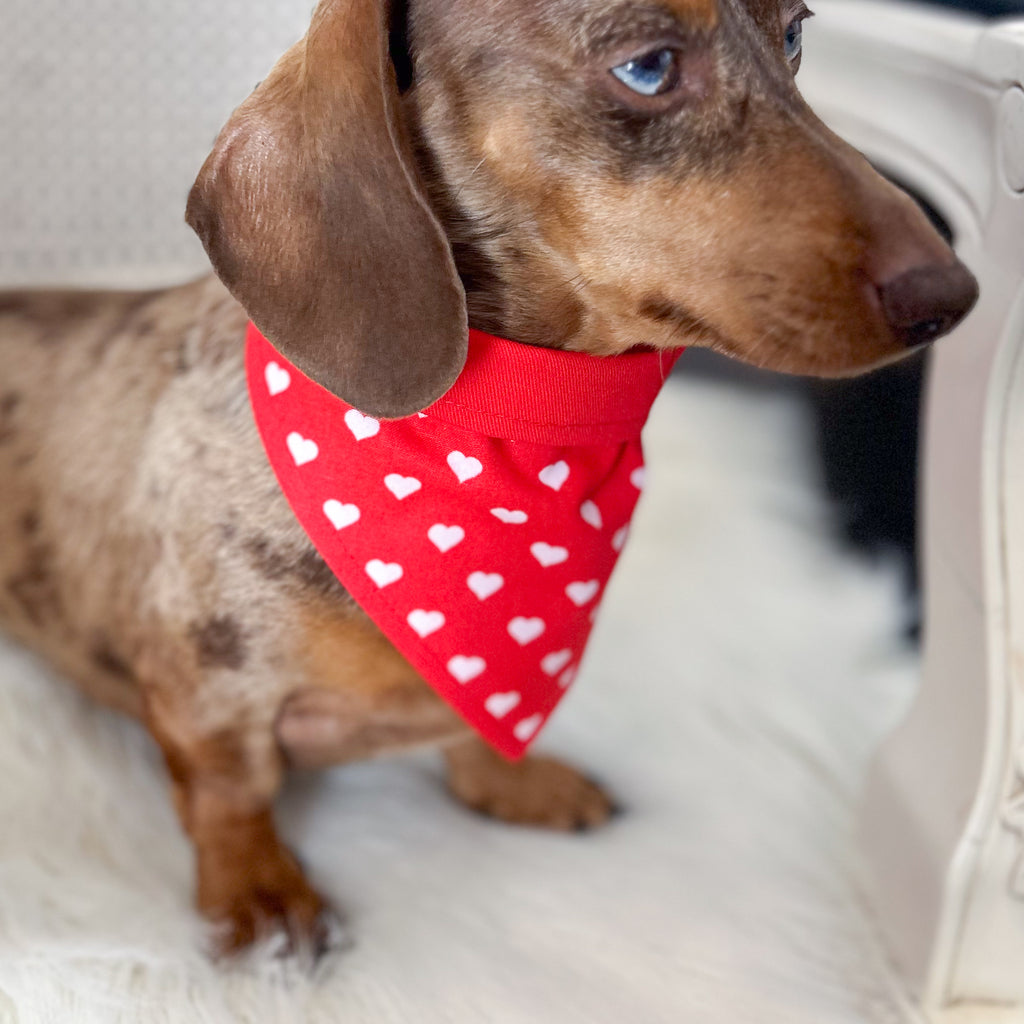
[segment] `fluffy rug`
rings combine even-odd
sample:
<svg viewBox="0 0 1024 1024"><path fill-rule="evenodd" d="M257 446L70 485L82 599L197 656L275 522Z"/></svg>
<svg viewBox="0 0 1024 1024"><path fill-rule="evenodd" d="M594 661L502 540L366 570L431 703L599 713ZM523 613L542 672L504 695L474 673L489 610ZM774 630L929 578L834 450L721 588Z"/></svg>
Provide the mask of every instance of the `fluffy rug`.
<svg viewBox="0 0 1024 1024"><path fill-rule="evenodd" d="M646 437L651 481L583 673L540 745L586 766L614 790L627 812L598 834L565 837L489 824L448 801L431 755L354 767L295 780L281 803L282 828L321 888L346 912L352 943L308 978L267 950L226 970L213 968L200 953L201 931L191 909L192 860L166 797L163 770L153 746L136 726L91 706L22 651L0 644L0 1023L5 1024L201 1024L205 1022L392 1024L681 1024L877 1024L909 1020L857 893L857 858L852 836L857 799L871 749L908 703L917 663L900 642L901 611L897 571L852 561L832 544L800 408L789 397L688 380L685 372L660 399Z"/></svg>

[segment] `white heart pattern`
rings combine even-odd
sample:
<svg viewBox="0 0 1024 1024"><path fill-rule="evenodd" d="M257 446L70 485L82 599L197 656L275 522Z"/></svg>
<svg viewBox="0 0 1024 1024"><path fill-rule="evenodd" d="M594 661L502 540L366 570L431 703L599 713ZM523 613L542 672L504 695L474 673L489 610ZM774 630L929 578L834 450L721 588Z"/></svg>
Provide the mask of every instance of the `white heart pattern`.
<svg viewBox="0 0 1024 1024"><path fill-rule="evenodd" d="M552 677L556 676L572 659L573 653L571 649L566 649L550 653L541 660L541 667L546 674Z"/></svg>
<svg viewBox="0 0 1024 1024"><path fill-rule="evenodd" d="M559 678L558 683L562 688L566 688L571 685L575 678L578 670L577 667L573 666L565 670Z"/></svg>
<svg viewBox="0 0 1024 1024"><path fill-rule="evenodd" d="M568 559L569 551L563 547L550 545L544 542L537 542L530 546L531 555L545 568L560 564Z"/></svg>
<svg viewBox="0 0 1024 1024"><path fill-rule="evenodd" d="M302 466L315 460L319 454L319 448L315 441L304 438L299 432L290 432L287 437L286 442L287 446L296 466Z"/></svg>
<svg viewBox="0 0 1024 1024"><path fill-rule="evenodd" d="M583 607L592 600L599 590L600 584L597 579L588 581L576 581L569 584L565 589L565 593L577 607Z"/></svg>
<svg viewBox="0 0 1024 1024"><path fill-rule="evenodd" d="M447 463L458 479L461 484L480 475L483 469L481 462L475 458L466 456L460 451L452 451L447 458Z"/></svg>
<svg viewBox="0 0 1024 1024"><path fill-rule="evenodd" d="M603 520L601 512L597 505L591 500L585 500L580 507L580 513L583 520L596 529L600 530L603 526Z"/></svg>
<svg viewBox="0 0 1024 1024"><path fill-rule="evenodd" d="M513 733L517 740L524 743L528 742L535 734L543 721L543 717L539 712L518 722L513 729Z"/></svg>
<svg viewBox="0 0 1024 1024"><path fill-rule="evenodd" d="M465 537L465 531L459 526L455 525L449 526L439 523L432 526L428 531L428 538L441 553L446 553L460 543Z"/></svg>
<svg viewBox="0 0 1024 1024"><path fill-rule="evenodd" d="M542 469L538 475L540 482L546 486L556 491L559 491L570 475L570 468L564 460L561 460Z"/></svg>
<svg viewBox="0 0 1024 1024"><path fill-rule="evenodd" d="M474 656L455 655L447 663L448 672L459 682L465 684L480 676L486 669L486 662L482 657Z"/></svg>
<svg viewBox="0 0 1024 1024"><path fill-rule="evenodd" d="M380 428L379 421L354 409L350 409L345 415L344 419L345 423L357 441L368 439L378 435Z"/></svg>
<svg viewBox="0 0 1024 1024"><path fill-rule="evenodd" d="M643 490L646 482L645 466L640 466L633 470L629 478L632 485L639 490Z"/></svg>
<svg viewBox="0 0 1024 1024"><path fill-rule="evenodd" d="M504 523L515 525L519 525L527 522L529 517L526 512L519 510L510 510L501 507L492 509L490 513Z"/></svg>
<svg viewBox="0 0 1024 1024"><path fill-rule="evenodd" d="M379 559L373 559L366 564L365 569L366 573L378 588L382 588L402 578L403 574L403 567L397 563L386 563Z"/></svg>
<svg viewBox="0 0 1024 1024"><path fill-rule="evenodd" d="M270 396L276 396L283 393L291 386L291 376L288 370L282 367L275 361L270 361L265 368L265 379L268 392Z"/></svg>
<svg viewBox="0 0 1024 1024"><path fill-rule="evenodd" d="M413 477L405 477L397 473L387 475L384 480L385 486L398 500L402 500L421 489L422 485L420 481Z"/></svg>
<svg viewBox="0 0 1024 1024"><path fill-rule="evenodd" d="M504 584L504 580L501 574L478 571L471 574L467 580L468 587L481 601L485 600L501 589Z"/></svg>
<svg viewBox="0 0 1024 1024"><path fill-rule="evenodd" d="M502 718L521 703L521 696L517 691L502 693L495 693L490 695L485 702L485 709L496 718Z"/></svg>
<svg viewBox="0 0 1024 1024"><path fill-rule="evenodd" d="M528 618L519 616L513 619L508 624L508 632L521 646L525 646L535 640L545 632L546 626L543 620L537 617Z"/></svg>
<svg viewBox="0 0 1024 1024"><path fill-rule="evenodd" d="M429 611L422 609L414 609L407 617L408 625L423 639L441 629L445 624L446 620L444 614L439 611Z"/></svg>
<svg viewBox="0 0 1024 1024"><path fill-rule="evenodd" d="M360 519L360 509L355 504L345 504L335 499L330 499L323 504L323 512L337 531L352 525Z"/></svg>
<svg viewBox="0 0 1024 1024"><path fill-rule="evenodd" d="M628 538L629 532L629 525L627 524L615 532L612 539L612 547L617 553L622 551Z"/></svg>

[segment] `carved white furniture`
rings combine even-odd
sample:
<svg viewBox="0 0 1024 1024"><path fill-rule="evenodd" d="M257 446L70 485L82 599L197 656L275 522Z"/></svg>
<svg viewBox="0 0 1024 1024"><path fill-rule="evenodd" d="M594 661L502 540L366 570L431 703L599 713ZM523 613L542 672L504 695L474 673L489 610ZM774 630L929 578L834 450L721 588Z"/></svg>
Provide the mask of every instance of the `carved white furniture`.
<svg viewBox="0 0 1024 1024"><path fill-rule="evenodd" d="M868 893L892 952L929 1021L1024 1021L1024 88L1024 21L983 22L935 8L860 0L827 0L808 31L802 83L806 96L831 125L883 169L927 199L953 228L959 251L983 284L979 307L962 328L935 351L927 400L923 491L926 634L922 684L909 716L880 750L868 783L860 824Z"/></svg>

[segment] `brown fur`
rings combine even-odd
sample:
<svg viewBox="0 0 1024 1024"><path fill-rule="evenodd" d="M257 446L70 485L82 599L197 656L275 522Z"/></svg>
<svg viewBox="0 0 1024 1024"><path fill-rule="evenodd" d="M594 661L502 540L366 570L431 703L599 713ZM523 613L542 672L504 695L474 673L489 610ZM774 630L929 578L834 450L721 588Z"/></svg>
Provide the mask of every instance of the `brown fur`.
<svg viewBox="0 0 1024 1024"><path fill-rule="evenodd" d="M423 743L447 744L450 788L466 804L506 820L569 828L600 824L611 801L576 772L548 759L509 766L479 744L349 598L310 546L275 484L247 408L242 342L247 315L319 382L367 411L396 416L420 408L445 389L462 365L467 324L523 341L610 355L635 345L706 344L763 366L823 374L850 373L899 354L907 338L886 318L885 287L907 271L947 276L962 298L917 309L913 289L899 291L900 315L950 325L972 302L970 279L912 205L823 127L800 100L781 50L791 0L411 0L412 82L400 97L386 60L387 24L379 0L323 0L307 39L290 51L227 126L195 186L188 211L226 285L212 278L158 294L0 294L0 480L0 619L8 631L42 653L94 697L144 720L166 756L179 815L197 850L198 906L223 926L222 949L237 950L274 926L317 948L325 938L324 905L275 834L270 809L285 770L364 758ZM639 98L609 74L609 67L665 45L678 53L679 87L657 98Z"/></svg>

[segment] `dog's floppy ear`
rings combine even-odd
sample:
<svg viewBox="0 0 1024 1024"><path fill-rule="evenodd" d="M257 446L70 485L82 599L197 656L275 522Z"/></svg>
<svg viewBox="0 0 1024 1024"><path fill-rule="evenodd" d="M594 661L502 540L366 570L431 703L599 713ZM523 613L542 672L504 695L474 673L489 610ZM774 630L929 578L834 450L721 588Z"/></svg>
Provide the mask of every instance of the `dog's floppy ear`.
<svg viewBox="0 0 1024 1024"><path fill-rule="evenodd" d="M451 385L465 362L468 336L464 293L441 227L427 205L397 113L398 95L389 55L388 0L321 0L306 38L289 50L224 128L191 193L186 218L202 240L218 274L268 339L310 377L360 410L384 417L402 417L427 406Z"/></svg>

